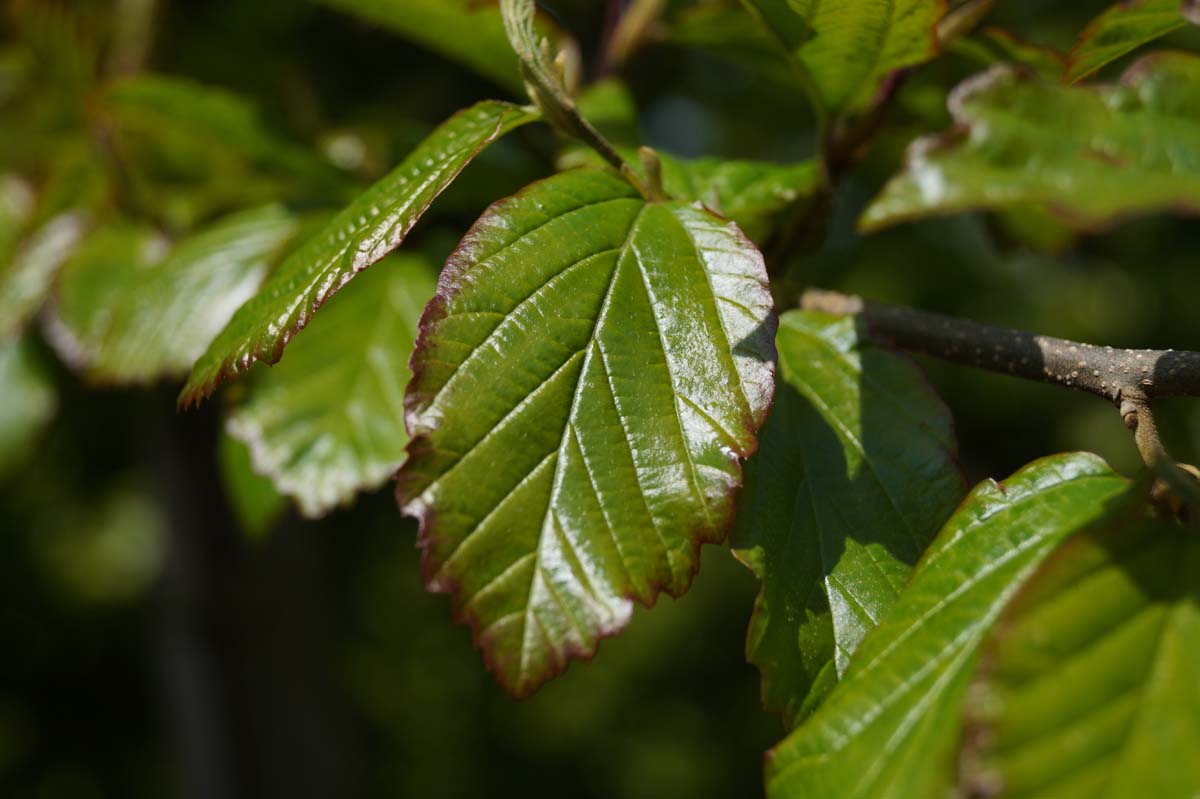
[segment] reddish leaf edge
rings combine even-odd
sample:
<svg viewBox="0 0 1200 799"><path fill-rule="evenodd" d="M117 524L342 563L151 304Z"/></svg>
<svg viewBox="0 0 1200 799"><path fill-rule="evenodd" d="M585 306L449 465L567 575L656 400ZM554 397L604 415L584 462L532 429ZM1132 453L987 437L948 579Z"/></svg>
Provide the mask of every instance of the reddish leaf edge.
<svg viewBox="0 0 1200 799"><path fill-rule="evenodd" d="M410 481L405 478L405 469L414 458L432 446L427 433L412 435L412 413L417 400L417 359L428 348L435 324L445 316L448 299L458 292L458 285L470 266L465 252L475 243L480 228L494 214L519 201L523 196L544 182L554 179L556 175L532 183L511 196L496 201L481 214L448 258L438 280L437 289L422 314L409 367L413 374L405 394L406 423L410 436L405 463L395 472L395 498L402 514L418 521L417 548L421 550L421 575L427 592L450 595L452 622L470 627L472 645L480 651L485 667L509 696L520 701L531 697L547 683L566 672L572 662L590 662L597 655L601 643L620 634L628 627L633 613L627 614L616 623L599 627L592 646L571 643L562 648L563 657L547 669L516 682L506 677L497 652L481 639L481 620L472 612L464 610L458 598L459 583L438 573L430 552L437 537L437 511L410 493ZM736 479L719 510L709 535L695 535L703 530L689 530L691 570L677 590L660 580L649 580L644 597L628 591L623 598L646 609L652 609L663 594L677 600L689 590L700 571L703 546L724 544L736 518L738 492L744 487L744 463L759 449L759 434L773 407L778 361L776 343L779 321L778 309L773 307L764 323L765 338L769 343L770 389L756 398L763 404L760 413L744 420L753 434L743 453L731 453L731 461L736 471ZM761 252L736 224L697 200L693 205L728 223L741 242L759 254L760 280L765 291L770 292L769 279ZM571 170L601 171L616 175L615 170L580 167Z"/></svg>

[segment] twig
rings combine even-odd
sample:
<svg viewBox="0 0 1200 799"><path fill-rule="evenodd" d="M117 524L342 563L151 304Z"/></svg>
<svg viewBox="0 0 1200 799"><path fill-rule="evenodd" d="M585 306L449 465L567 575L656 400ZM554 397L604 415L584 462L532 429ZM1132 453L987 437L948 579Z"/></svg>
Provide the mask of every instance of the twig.
<svg viewBox="0 0 1200 799"><path fill-rule="evenodd" d="M863 321L868 333L901 349L918 352L956 363L1089 392L1113 402L1134 434L1138 449L1146 464L1161 474L1165 463L1174 468L1161 443L1152 414L1153 399L1168 396L1200 396L1200 352L1167 350L1124 349L1086 344L907 308L867 302L856 296L810 289L801 297L801 308L841 315L855 315Z"/></svg>

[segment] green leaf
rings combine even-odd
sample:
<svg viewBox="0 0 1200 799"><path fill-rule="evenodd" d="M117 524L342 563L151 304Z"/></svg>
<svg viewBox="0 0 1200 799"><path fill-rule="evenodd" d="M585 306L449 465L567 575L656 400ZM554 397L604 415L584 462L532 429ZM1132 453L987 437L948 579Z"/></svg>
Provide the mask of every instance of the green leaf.
<svg viewBox="0 0 1200 799"><path fill-rule="evenodd" d="M1092 454L1050 456L1026 466L1002 484L989 481L977 486L939 533L901 597L859 647L844 678L815 713L774 750L768 763L768 796L777 799L907 797L948 796L961 727L960 709L984 636L1013 593L1045 557L1066 537L1118 514L1130 492L1129 485Z"/></svg>
<svg viewBox="0 0 1200 799"><path fill-rule="evenodd" d="M720 57L747 70L752 74L769 80L784 87L802 90L803 84L790 50L783 46L760 22L740 8L719 3L705 3L687 7L672 20L666 42L682 47L699 49Z"/></svg>
<svg viewBox="0 0 1200 799"><path fill-rule="evenodd" d="M51 290L56 274L83 237L89 222L85 214L71 211L55 216L37 229L24 241L12 258L0 262L0 343L17 334L40 308Z"/></svg>
<svg viewBox="0 0 1200 799"><path fill-rule="evenodd" d="M835 3L807 0L749 0L746 4L753 9L786 49L803 64L824 107L831 113L853 113L867 105L883 80L894 71L922 63L933 57L937 51L936 27L945 9L944 0L845 0ZM811 38L803 34L806 29L812 32Z"/></svg>
<svg viewBox="0 0 1200 799"><path fill-rule="evenodd" d="M273 368L252 379L246 400L232 412L227 430L250 447L255 471L270 477L280 492L293 498L306 516L318 517L340 504L348 504L358 491L376 489L392 476L404 459L408 437L405 429L403 395L410 376L408 362L422 309L435 288L435 273L423 258L395 256L385 260L343 291L288 350L287 357Z"/></svg>
<svg viewBox="0 0 1200 799"><path fill-rule="evenodd" d="M701 543L720 541L733 518L733 490L742 482L739 459L751 454L772 393L775 321L762 257L733 225L692 204L647 202L611 171L574 170L535 184L486 211L451 258L423 318L407 398L410 457L397 478L403 511L420 519L428 588L456 593L456 617L469 621L490 667L510 693L526 695L628 623L633 599L649 605L662 589L677 597L691 584Z"/></svg>
<svg viewBox="0 0 1200 799"><path fill-rule="evenodd" d="M1200 57L1181 53L1161 53L1144 58L1127 71L1120 84L1070 87L1045 82L1002 65L961 84L951 95L949 106L957 126L945 135L920 139L910 146L904 171L890 181L860 219L860 229L870 231L917 218L980 209L997 210L1032 204L1048 207L1075 228L1092 229L1118 217L1167 209L1195 212L1200 208Z"/></svg>
<svg viewBox="0 0 1200 799"><path fill-rule="evenodd" d="M1127 0L1117 3L1095 18L1082 33L1068 57L1064 76L1066 81L1075 82L1087 77L1109 63L1147 43L1174 31L1191 21L1200 25L1200 8L1194 0Z"/></svg>
<svg viewBox="0 0 1200 799"><path fill-rule="evenodd" d="M954 461L955 445L950 415L911 360L861 342L853 319L793 310L781 317L777 341L780 375L772 412L760 435L760 450L749 463L732 538L735 554L763 580L747 640L747 656L763 673L763 700L769 709L782 711L789 727L808 713L845 670L860 640L895 601L919 556L964 495L963 482Z"/></svg>
<svg viewBox="0 0 1200 799"><path fill-rule="evenodd" d="M394 170L333 218L323 230L311 237L282 263L255 297L242 306L195 365L190 379L180 396L180 405L197 404L223 381L239 375L259 360L277 362L290 339L301 330L323 303L360 272L396 248L434 200L481 150L501 135L538 118L532 111L503 102L485 101L457 114L432 133Z"/></svg>
<svg viewBox="0 0 1200 799"><path fill-rule="evenodd" d="M964 38L957 38L947 46L950 51L974 60L982 67L989 67L997 63L1006 62L1026 66L1047 80L1059 80L1065 67L1065 56L1053 49L1024 41L1005 30L993 27L983 28L977 35Z"/></svg>
<svg viewBox="0 0 1200 799"><path fill-rule="evenodd" d="M136 258L122 257L115 263L95 262L84 275L75 269L78 259L65 268L59 282L56 326L60 352L92 379L112 383L148 383L160 378L183 376L241 304L253 296L271 267L297 238L301 223L281 207L275 205L231 215L204 231L182 240L164 259L161 252L138 266ZM98 317L103 321L99 327L86 321Z"/></svg>
<svg viewBox="0 0 1200 799"><path fill-rule="evenodd" d="M14 469L29 452L39 435L56 413L57 399L53 384L27 341L21 340L0 341L0 478Z"/></svg>
<svg viewBox="0 0 1200 799"><path fill-rule="evenodd" d="M249 447L226 433L219 436L217 444L217 457L221 480L227 501L247 537L253 540L263 540L287 507L287 499L277 491L271 481L253 469Z"/></svg>
<svg viewBox="0 0 1200 799"><path fill-rule="evenodd" d="M1200 539L1195 530L1148 520L1106 527L1074 538L1048 560L1006 610L988 644L972 700L964 760L964 783L982 795L1013 797L1054 796L1063 799L1114 799L1137 796L1167 799L1192 799L1200 787L1200 575Z"/></svg>
<svg viewBox="0 0 1200 799"><path fill-rule="evenodd" d="M518 95L525 94L516 56L509 43L497 5L470 0L321 0L325 5L363 17L468 67ZM540 20L539 28L548 32L553 29L546 20Z"/></svg>

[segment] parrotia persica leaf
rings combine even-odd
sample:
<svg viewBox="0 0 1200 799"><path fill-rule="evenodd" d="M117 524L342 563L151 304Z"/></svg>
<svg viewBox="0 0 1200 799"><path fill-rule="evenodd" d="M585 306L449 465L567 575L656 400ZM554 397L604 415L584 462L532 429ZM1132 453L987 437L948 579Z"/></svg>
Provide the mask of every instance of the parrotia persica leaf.
<svg viewBox="0 0 1200 799"><path fill-rule="evenodd" d="M398 476L398 497L405 512L420 518L427 584L433 590L455 592L456 616L469 622L491 668L509 692L524 696L628 623L632 599L650 605L661 590L679 596L692 582L701 543L720 541L733 517L733 491L741 482L740 460L751 453L773 391L775 321L762 256L735 226L696 206L678 202L649 204L613 172L576 169L531 186L487 210L450 259L422 320L408 393L409 459Z"/></svg>
<svg viewBox="0 0 1200 799"><path fill-rule="evenodd" d="M1064 78L1069 82L1078 81L1092 74L1107 64L1151 41L1172 32L1191 21L1200 25L1200 4L1193 0L1131 0L1117 3L1095 18L1083 32L1069 55Z"/></svg>
<svg viewBox="0 0 1200 799"><path fill-rule="evenodd" d="M358 491L377 488L393 475L405 456L404 391L410 377L408 362L422 309L435 290L435 272L423 258L393 255L346 288L289 348L286 357L271 369L251 377L247 398L233 410L228 423L229 433L249 445L255 470L270 477L279 491L293 498L303 513L313 518L351 500Z"/></svg>
<svg viewBox="0 0 1200 799"><path fill-rule="evenodd" d="M1004 209L1032 204L1046 206L1075 228L1094 228L1118 217L1167 209L1195 213L1200 207L1200 57L1182 53L1160 53L1145 57L1127 71L1119 84L1070 87L1044 81L1001 65L958 86L950 96L949 107L957 125L949 134L919 139L910 146L904 171L890 181L860 219L860 228L867 232L916 218L980 209Z"/></svg>
<svg viewBox="0 0 1200 799"><path fill-rule="evenodd" d="M1094 455L1071 454L1048 457L1026 466L1002 484L988 481L975 488L939 533L898 600L860 644L843 679L814 714L770 754L767 770L767 794L773 799L861 799L947 796L952 786L964 696L986 632L1020 584L1055 547L1067 537L1123 511L1130 488Z"/></svg>
<svg viewBox="0 0 1200 799"><path fill-rule="evenodd" d="M267 273L297 236L302 223L281 207L274 205L229 216L207 229L182 240L168 252L165 240L144 228L107 227L91 237L62 271L57 289L52 340L63 357L93 379L111 383L140 383L183 375L242 303L254 295Z"/></svg>
<svg viewBox="0 0 1200 799"><path fill-rule="evenodd" d="M88 226L88 217L80 212L68 211L52 218L38 228L20 245L12 256L0 264L0 343L16 335L39 309L52 288L54 279L58 271L82 239Z"/></svg>
<svg viewBox="0 0 1200 799"><path fill-rule="evenodd" d="M29 451L44 428L49 423L57 408L57 400L52 381L45 373L32 348L26 340L15 339L0 343L0 479L16 467Z"/></svg>
<svg viewBox="0 0 1200 799"><path fill-rule="evenodd" d="M1192 799L1200 788L1200 573L1200 538L1193 527L1185 529L1161 522L1138 521L1076 536L1048 559L1005 612L992 635L971 698L963 765L963 783L968 795L1013 797L1055 796L1064 799L1122 799L1135 796Z"/></svg>
<svg viewBox="0 0 1200 799"><path fill-rule="evenodd" d="M778 335L779 373L773 410L761 434L760 450L749 462L732 538L735 554L764 581L747 637L747 656L763 673L763 700L769 709L782 711L789 726L808 713L843 673L860 640L895 602L922 552L966 491L954 461L955 443L949 413L911 360L861 342L852 319L794 310L782 316Z"/></svg>
<svg viewBox="0 0 1200 799"><path fill-rule="evenodd" d="M807 0L746 0L746 4L778 38L781 44L803 63L824 106L832 113L854 112L867 105L882 80L896 70L922 63L937 53L936 27L945 10L945 0L840 0L836 2ZM802 35L805 27L812 32L811 38Z"/></svg>
<svg viewBox="0 0 1200 799"><path fill-rule="evenodd" d="M534 111L506 103L487 100L457 114L428 136L395 170L375 184L284 260L255 297L241 306L196 364L179 400L182 406L198 403L223 381L244 372L257 361L277 362L285 346L309 321L318 308L352 278L396 248L433 201L478 153L502 134L538 118Z"/></svg>

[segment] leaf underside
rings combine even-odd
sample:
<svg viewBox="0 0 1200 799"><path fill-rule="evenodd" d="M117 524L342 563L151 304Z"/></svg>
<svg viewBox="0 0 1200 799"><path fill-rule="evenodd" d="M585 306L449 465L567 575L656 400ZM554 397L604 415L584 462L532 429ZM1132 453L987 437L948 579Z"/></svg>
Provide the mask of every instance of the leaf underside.
<svg viewBox="0 0 1200 799"><path fill-rule="evenodd" d="M536 184L487 210L451 258L421 324L407 401L411 457L398 476L398 497L405 512L420 518L427 584L433 590L455 592L456 616L469 622L491 668L510 693L526 696L575 657L592 655L601 639L627 624L634 600L650 605L661 589L679 596L696 573L700 544L721 540L732 518L732 493L742 480L739 459L751 454L773 390L775 325L762 257L734 226L699 207L680 203L646 204L626 182L608 171L574 170Z"/></svg>
<svg viewBox="0 0 1200 799"><path fill-rule="evenodd" d="M396 249L427 208L473 158L498 136L538 118L533 111L503 102L484 101L455 115L431 134L395 170L375 184L284 260L255 297L242 305L195 366L179 400L181 407L198 403L223 381L241 374L258 361L278 362L287 343L306 325L320 306L358 273Z"/></svg>
<svg viewBox="0 0 1200 799"><path fill-rule="evenodd" d="M981 209L1000 210L1031 205L1048 207L1071 226L1089 230L1120 217L1160 210L1200 213L1200 57L1182 53L1162 53L1149 55L1130 67L1119 84L1070 87L1043 81L1001 65L962 84L951 94L949 106L959 129L947 135L920 139L910 147L904 172L893 178L863 214L859 228L870 231L917 218Z"/></svg>
<svg viewBox="0 0 1200 799"><path fill-rule="evenodd" d="M921 553L964 495L963 481L954 461L955 444L949 413L911 360L860 342L853 319L794 310L781 317L778 337L779 377L772 413L762 431L760 450L749 463L732 539L735 552L763 581L747 640L747 657L763 673L763 700L769 709L782 711L790 727L816 705L844 671L857 644L895 601Z"/></svg>
<svg viewBox="0 0 1200 799"><path fill-rule="evenodd" d="M948 521L918 565L914 577L877 627L862 640L845 676L817 711L770 754L766 791L772 799L919 797L948 795L961 726L960 710L984 635L1023 579L1065 538L1119 513L1129 485L1094 455L1072 454L1045 458L1028 465L1001 484L989 481L977 487Z"/></svg>
<svg viewBox="0 0 1200 799"><path fill-rule="evenodd" d="M1145 44L1182 27L1190 21L1184 14L1185 5L1195 5L1189 0L1135 0L1117 3L1095 18L1082 33L1068 57L1065 72L1065 80L1072 83L1082 80L1111 62Z"/></svg>
<svg viewBox="0 0 1200 799"><path fill-rule="evenodd" d="M288 349L287 355L276 366L251 377L246 399L235 407L228 420L228 432L248 445L256 472L269 476L279 492L294 498L304 516L315 517L351 500L358 491L378 488L394 473L404 459L408 440L404 419L404 391L410 377L408 362L422 309L434 292L434 272L421 257L396 255L385 259L341 292Z"/></svg>
<svg viewBox="0 0 1200 799"><path fill-rule="evenodd" d="M968 733L965 739L963 785L969 796L1054 797L1061 799L1121 799L1134 796L1193 799L1200 784L1200 569L1200 539L1195 530L1155 521L1136 521L1077 536L1047 560L1005 612L989 642L969 708Z"/></svg>

